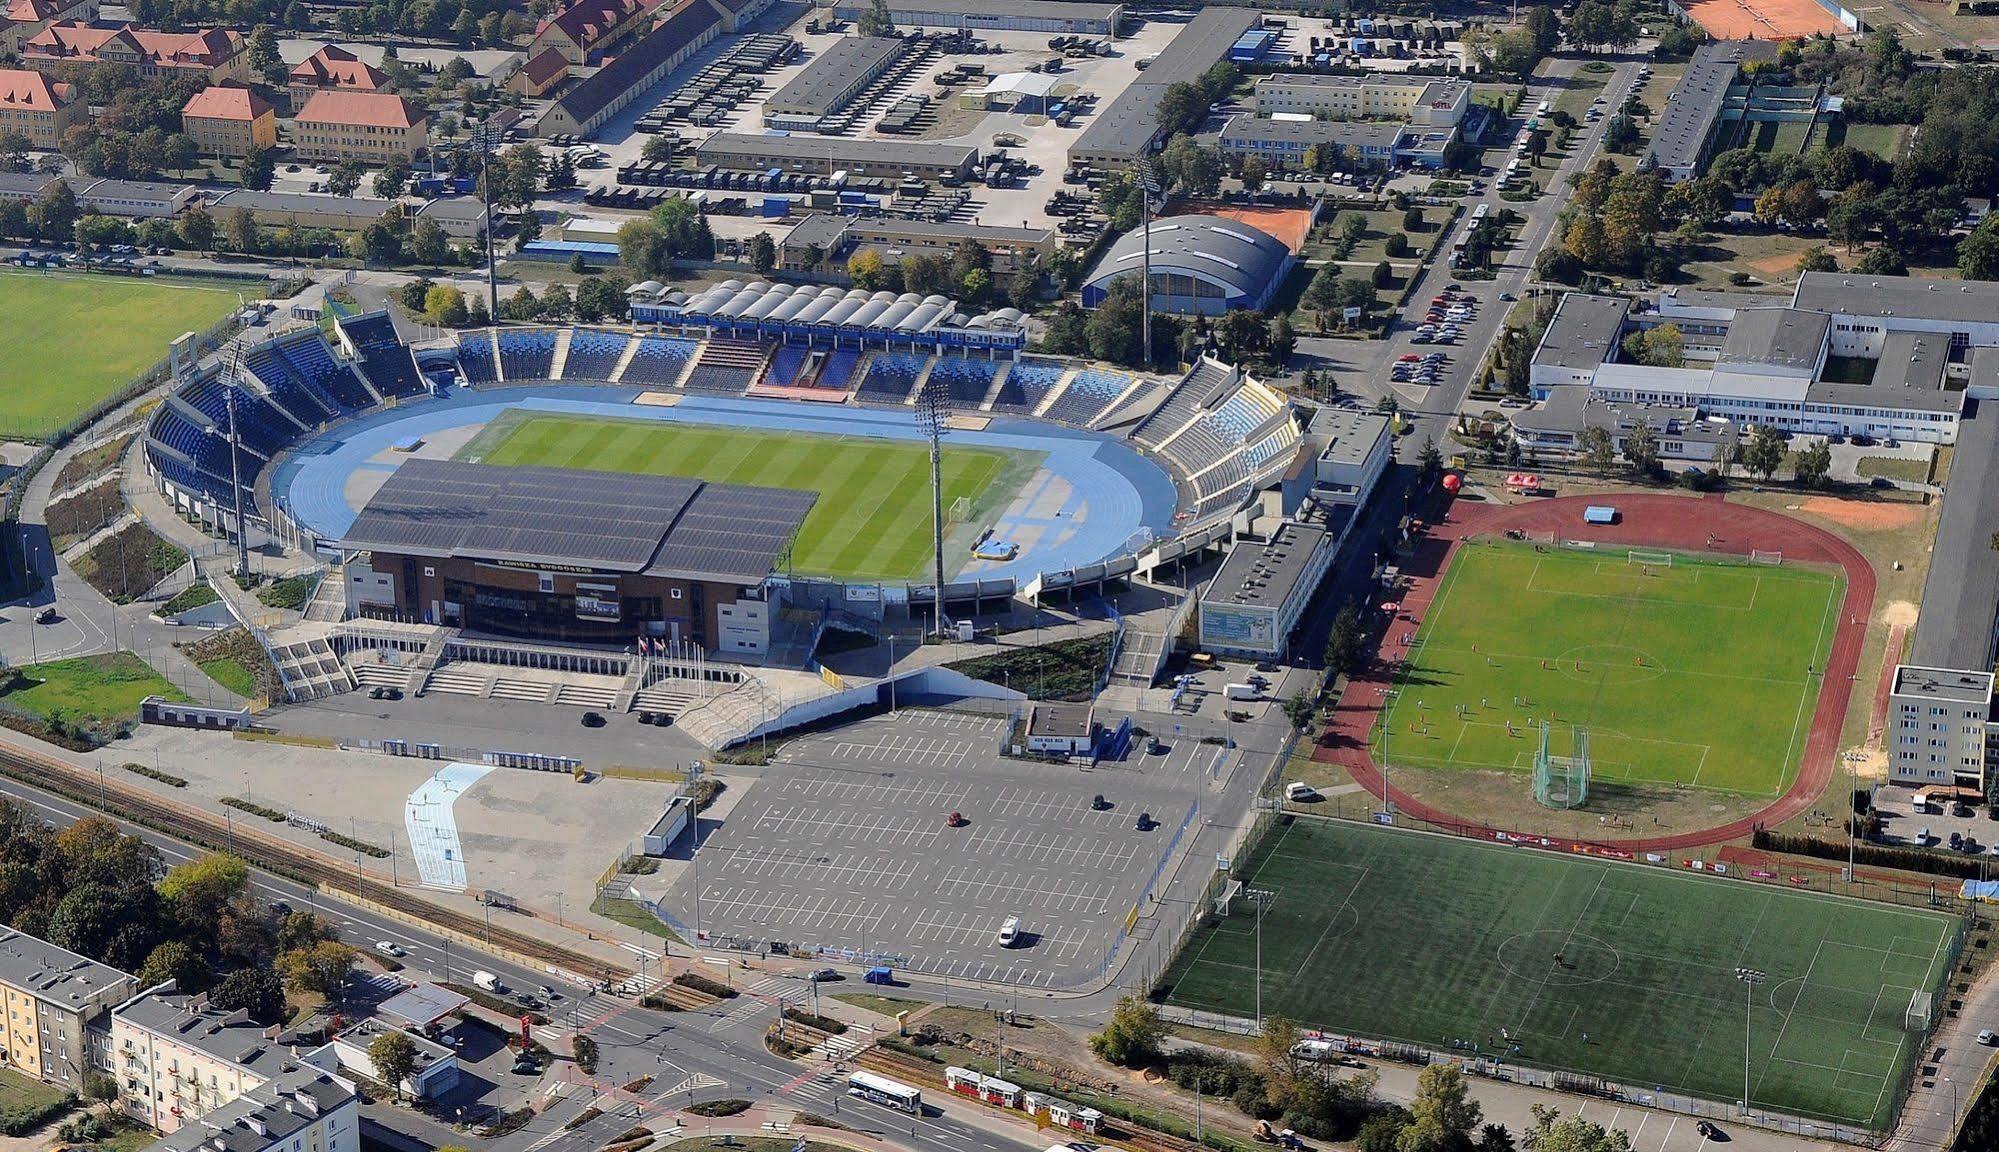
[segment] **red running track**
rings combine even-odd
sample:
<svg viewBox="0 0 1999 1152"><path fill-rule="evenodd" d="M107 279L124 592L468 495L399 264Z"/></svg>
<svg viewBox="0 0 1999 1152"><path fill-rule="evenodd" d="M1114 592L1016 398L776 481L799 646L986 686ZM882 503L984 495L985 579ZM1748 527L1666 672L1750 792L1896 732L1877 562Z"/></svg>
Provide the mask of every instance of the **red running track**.
<svg viewBox="0 0 1999 1152"><path fill-rule="evenodd" d="M1854 547L1830 532L1780 514L1711 497L1698 498L1661 494L1638 494L1614 498L1563 497L1510 505L1452 502L1443 522L1429 526L1402 572L1412 585L1400 599L1401 610L1384 630L1369 668L1351 679L1332 720L1314 747L1314 760L1340 765L1372 795L1381 795L1384 777L1371 758L1367 737L1399 668L1399 636L1419 628L1460 539L1515 530L1616 545L1741 555L1757 550L1782 552L1785 560L1838 565L1846 576L1844 604L1798 774L1790 789L1761 811L1719 827L1667 836L1592 840L1533 837L1534 844L1561 850L1618 855L1692 848L1744 838L1758 826L1778 824L1813 807L1830 783L1877 582L1872 568ZM1446 812L1390 788L1397 812L1487 838L1505 832L1465 815ZM1612 502L1621 515L1617 525L1589 525L1583 521L1584 506Z"/></svg>

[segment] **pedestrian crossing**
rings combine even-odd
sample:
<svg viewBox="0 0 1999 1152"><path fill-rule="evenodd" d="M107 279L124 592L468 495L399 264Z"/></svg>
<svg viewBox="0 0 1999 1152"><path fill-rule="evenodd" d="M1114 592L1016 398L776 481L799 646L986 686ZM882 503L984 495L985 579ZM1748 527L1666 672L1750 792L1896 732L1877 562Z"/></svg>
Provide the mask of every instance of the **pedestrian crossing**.
<svg viewBox="0 0 1999 1152"><path fill-rule="evenodd" d="M811 1059L829 1062L839 1062L866 1045L866 1041L856 1036L850 1030L850 1034L830 1036L810 1053Z"/></svg>
<svg viewBox="0 0 1999 1152"><path fill-rule="evenodd" d="M806 996L805 986L798 980L771 975L746 988L738 998L739 1002L711 1024L709 1032L719 1032L740 1024L758 1015L775 1004L779 1006L794 1005Z"/></svg>

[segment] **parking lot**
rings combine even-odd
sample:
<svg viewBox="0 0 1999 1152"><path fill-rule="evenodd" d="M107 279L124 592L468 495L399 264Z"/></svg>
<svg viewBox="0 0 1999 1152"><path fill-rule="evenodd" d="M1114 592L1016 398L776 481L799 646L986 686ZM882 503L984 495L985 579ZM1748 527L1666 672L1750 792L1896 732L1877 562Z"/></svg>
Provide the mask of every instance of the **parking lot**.
<svg viewBox="0 0 1999 1152"><path fill-rule="evenodd" d="M941 712L903 712L789 745L699 850L699 912L691 868L669 898L709 936L792 945L855 961L881 962L938 975L1053 987L1079 985L1098 972L1171 848L1196 824L1195 804L1217 748L1190 739L1100 770L1001 758L1006 720ZM1011 949L998 945L1001 926L1011 917L1019 918L1019 937Z"/></svg>

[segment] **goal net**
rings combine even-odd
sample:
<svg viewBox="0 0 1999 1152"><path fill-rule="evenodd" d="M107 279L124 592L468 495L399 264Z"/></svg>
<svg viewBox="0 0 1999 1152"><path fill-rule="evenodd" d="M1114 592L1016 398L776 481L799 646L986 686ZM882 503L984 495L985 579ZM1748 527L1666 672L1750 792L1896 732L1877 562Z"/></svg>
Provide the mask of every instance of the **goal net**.
<svg viewBox="0 0 1999 1152"><path fill-rule="evenodd" d="M1627 554L1627 563L1633 565L1642 565L1648 567L1672 567L1673 554L1660 552L1633 551Z"/></svg>
<svg viewBox="0 0 1999 1152"><path fill-rule="evenodd" d="M1909 1031L1923 1032L1930 1026L1933 1006L1933 993L1918 990L1913 993L1907 1010L1905 1025Z"/></svg>
<svg viewBox="0 0 1999 1152"><path fill-rule="evenodd" d="M1214 913L1219 918L1225 918L1229 915L1235 900L1242 890L1243 884L1240 880L1226 879L1221 890L1214 898Z"/></svg>
<svg viewBox="0 0 1999 1152"><path fill-rule="evenodd" d="M970 519L971 511L971 502L969 497L959 497L954 499L949 508L948 518L951 523L963 523Z"/></svg>
<svg viewBox="0 0 1999 1152"><path fill-rule="evenodd" d="M1570 754L1554 755L1550 746L1551 728L1545 720L1540 726L1540 738L1534 764L1534 793L1536 801L1546 807L1558 809L1576 809L1586 803L1590 776L1590 760L1587 731L1579 727L1573 728Z"/></svg>
<svg viewBox="0 0 1999 1152"><path fill-rule="evenodd" d="M1750 557L1753 563L1772 565L1781 565L1784 555L1779 551L1752 550Z"/></svg>

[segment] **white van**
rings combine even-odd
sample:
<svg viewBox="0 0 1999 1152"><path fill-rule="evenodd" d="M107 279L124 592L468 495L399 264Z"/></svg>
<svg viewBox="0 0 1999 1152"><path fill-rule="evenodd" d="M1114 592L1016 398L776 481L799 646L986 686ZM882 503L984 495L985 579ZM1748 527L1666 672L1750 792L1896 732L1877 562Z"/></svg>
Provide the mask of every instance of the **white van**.
<svg viewBox="0 0 1999 1152"><path fill-rule="evenodd" d="M1255 700L1260 698L1261 694L1259 689L1254 685L1247 683L1230 683L1225 686L1225 698L1231 700Z"/></svg>
<svg viewBox="0 0 1999 1152"><path fill-rule="evenodd" d="M506 985L494 974L482 970L474 973L473 982L476 987L493 994L504 994L507 990Z"/></svg>
<svg viewBox="0 0 1999 1152"><path fill-rule="evenodd" d="M998 945L1003 948L1011 948L1017 941L1020 934L1020 922L1018 916L1009 916L1003 923L998 933L997 940Z"/></svg>

